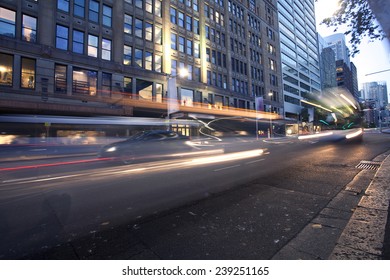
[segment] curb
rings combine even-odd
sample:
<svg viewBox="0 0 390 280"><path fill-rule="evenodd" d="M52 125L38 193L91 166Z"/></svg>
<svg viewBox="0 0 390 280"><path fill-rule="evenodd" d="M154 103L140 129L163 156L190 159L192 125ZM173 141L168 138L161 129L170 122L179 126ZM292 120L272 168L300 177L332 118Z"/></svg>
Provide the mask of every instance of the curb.
<svg viewBox="0 0 390 280"><path fill-rule="evenodd" d="M352 216L337 242L335 247L329 258L333 260L354 260L358 259L371 260L378 260L382 259L384 240L389 206L390 192L390 176L387 174L390 169L390 155L388 155L382 163L375 175L372 181L365 192Z"/></svg>

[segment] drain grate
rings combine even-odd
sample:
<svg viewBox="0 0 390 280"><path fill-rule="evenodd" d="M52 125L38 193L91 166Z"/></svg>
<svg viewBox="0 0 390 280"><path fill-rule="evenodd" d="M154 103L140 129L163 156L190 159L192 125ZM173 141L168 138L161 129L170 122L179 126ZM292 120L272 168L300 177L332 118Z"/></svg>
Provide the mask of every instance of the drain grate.
<svg viewBox="0 0 390 280"><path fill-rule="evenodd" d="M361 169L372 170L376 170L380 167L381 163L382 162L368 161L361 161L356 167L356 168Z"/></svg>

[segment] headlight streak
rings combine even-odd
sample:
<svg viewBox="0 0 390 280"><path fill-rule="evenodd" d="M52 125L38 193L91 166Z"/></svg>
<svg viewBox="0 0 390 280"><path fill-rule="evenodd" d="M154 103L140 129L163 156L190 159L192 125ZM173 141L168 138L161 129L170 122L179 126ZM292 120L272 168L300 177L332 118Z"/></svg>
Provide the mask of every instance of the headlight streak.
<svg viewBox="0 0 390 280"><path fill-rule="evenodd" d="M340 94L341 97L346 101L356 110L357 110L357 106L347 97L343 94Z"/></svg>
<svg viewBox="0 0 390 280"><path fill-rule="evenodd" d="M107 152L114 152L118 149L114 146L112 147L111 147L105 150Z"/></svg>
<svg viewBox="0 0 390 280"><path fill-rule="evenodd" d="M297 138L300 140L311 139L315 138L319 138L328 136L333 135L333 132L328 132L324 133L321 133L309 135L302 135Z"/></svg>
<svg viewBox="0 0 390 280"><path fill-rule="evenodd" d="M358 136L362 134L363 132L362 128L361 130L360 128L358 131L351 133L350 133L345 136L347 138L345 139L350 139Z"/></svg>
<svg viewBox="0 0 390 280"><path fill-rule="evenodd" d="M66 179L84 180L88 177L94 180L101 178L108 178L111 176L135 173L158 172L158 171L178 169L204 165L221 163L258 157L266 154L263 149L256 149L254 150L249 150L241 152L235 152L221 155L207 156L199 158L182 160L176 160L157 162L151 164L144 167L137 165L139 167L122 170L113 169L106 171L101 170L87 173L84 170L82 174L65 175L63 176L36 178L15 179L15 181L7 180L0 183L21 184L52 181Z"/></svg>

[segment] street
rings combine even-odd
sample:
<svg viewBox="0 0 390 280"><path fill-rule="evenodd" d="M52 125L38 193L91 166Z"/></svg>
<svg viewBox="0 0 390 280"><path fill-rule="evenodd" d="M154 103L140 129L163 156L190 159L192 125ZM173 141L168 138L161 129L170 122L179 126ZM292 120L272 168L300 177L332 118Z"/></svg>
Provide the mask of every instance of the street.
<svg viewBox="0 0 390 280"><path fill-rule="evenodd" d="M337 142L319 142L315 140L298 141L290 138L268 139L248 143L249 156L233 150L234 157L225 158L217 152L201 158L188 158L120 166L113 166L87 157L78 159L75 164L39 166L35 168L18 168L6 171L1 163L0 208L0 259L38 258L149 259L270 259L307 225L360 171L356 166L363 160L370 160L390 149L390 134L366 133L362 144ZM31 166L32 162L25 162L22 166Z"/></svg>

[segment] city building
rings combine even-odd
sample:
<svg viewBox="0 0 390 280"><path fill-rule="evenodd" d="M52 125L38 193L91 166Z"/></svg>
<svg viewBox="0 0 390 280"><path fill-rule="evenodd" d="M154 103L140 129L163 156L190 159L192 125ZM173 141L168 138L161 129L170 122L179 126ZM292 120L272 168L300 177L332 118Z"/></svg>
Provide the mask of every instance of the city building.
<svg viewBox="0 0 390 280"><path fill-rule="evenodd" d="M160 116L166 115L169 80L175 79L169 97L177 100L181 106L192 107L205 104L211 108L237 108L255 110L255 97L264 96L264 109L283 115L283 103L277 5L275 0L251 0L247 1L225 0L76 0L3 0L0 4L0 108L3 113L29 113L88 116L93 115ZM306 88L310 88L310 67L316 67L317 60L305 66ZM312 20L307 20L301 11L299 17L309 26L314 24ZM186 77L177 76L181 68L189 70ZM312 15L314 9L312 4L304 6ZM310 32L310 43L315 43Z"/></svg>
<svg viewBox="0 0 390 280"><path fill-rule="evenodd" d="M334 34L323 38L329 48L330 46L335 53L335 59L336 61L341 60L343 60L349 68L350 62L350 52L346 44L346 38L344 33L336 33Z"/></svg>
<svg viewBox="0 0 390 280"><path fill-rule="evenodd" d="M388 120L389 113L388 106L389 102L388 98L387 85L385 81L380 82L373 82L363 83L362 96L364 104L364 112L365 120L368 125L380 127L384 121L388 123L389 119Z"/></svg>
<svg viewBox="0 0 390 280"><path fill-rule="evenodd" d="M327 44L323 38L318 34L319 51L320 57L320 63L321 89L324 90L329 88L333 88L337 86L336 79L336 64L335 53L332 48L327 46Z"/></svg>
<svg viewBox="0 0 390 280"><path fill-rule="evenodd" d="M318 46L315 19L314 4L314 0L278 0L279 25L281 46L281 55L282 63L284 106L285 110L285 117L289 119L296 120L300 119L302 107L301 100L305 98L309 93L319 94L321 87Z"/></svg>

